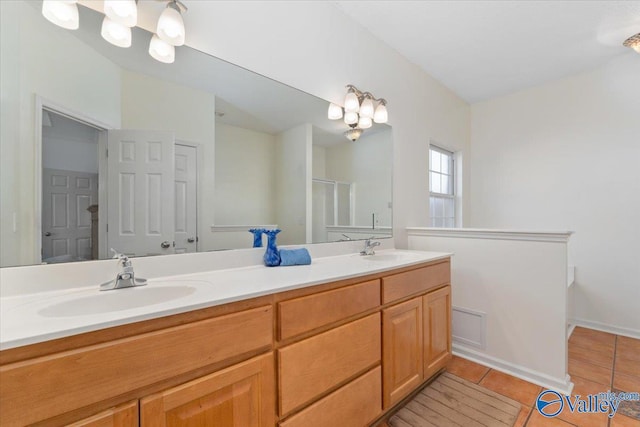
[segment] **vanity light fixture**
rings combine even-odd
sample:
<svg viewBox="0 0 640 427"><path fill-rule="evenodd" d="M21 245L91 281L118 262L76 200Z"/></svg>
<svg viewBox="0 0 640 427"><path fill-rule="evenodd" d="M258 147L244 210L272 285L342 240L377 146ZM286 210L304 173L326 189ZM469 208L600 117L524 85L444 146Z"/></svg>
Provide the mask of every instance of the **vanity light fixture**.
<svg viewBox="0 0 640 427"><path fill-rule="evenodd" d="M104 0L104 11L106 16L110 18L110 20L114 21L124 26L131 28L137 25L137 0Z"/></svg>
<svg viewBox="0 0 640 427"><path fill-rule="evenodd" d="M351 129L344 132L345 137L350 140L355 142L362 134L364 130L372 127L373 123L386 123L388 120L388 115L386 107L386 100L381 98L377 99L374 95L369 92L362 92L353 85L347 85L347 94L344 101L344 108L334 103L330 103L327 115L328 119L335 120L340 119L344 117L344 121Z"/></svg>
<svg viewBox="0 0 640 427"><path fill-rule="evenodd" d="M187 11L187 7L179 0L167 0L167 6L159 18L157 25L157 34L153 35L149 47L149 54L155 59L164 63L173 63L175 59L175 46L182 46L185 41L185 29L182 14ZM136 26L138 18L137 0L104 0L104 9L105 16L102 22L101 34L104 39L115 46L126 48L130 47L132 42L132 27ZM79 14L77 0L43 0L42 13L47 20L65 29L76 30L79 26Z"/></svg>
<svg viewBox="0 0 640 427"><path fill-rule="evenodd" d="M623 46L628 47L632 49L638 53L640 53L640 33L638 33L628 38L623 42Z"/></svg>
<svg viewBox="0 0 640 427"><path fill-rule="evenodd" d="M150 42L149 49L149 53L152 57L158 61L165 63L173 63L175 60L175 47L172 45L159 38L158 35L154 34Z"/></svg>
<svg viewBox="0 0 640 427"><path fill-rule="evenodd" d="M74 30L78 29L79 25L79 15L78 11L77 0L44 0L42 4L42 13L45 18L51 22L65 29Z"/></svg>
<svg viewBox="0 0 640 427"><path fill-rule="evenodd" d="M132 38L131 28L122 24L122 23L111 19L109 16L105 16L102 23L101 34L104 39L114 45L120 47L127 48L131 46Z"/></svg>
<svg viewBox="0 0 640 427"><path fill-rule="evenodd" d="M186 6L178 0L170 0L158 20L156 33L160 39L174 46L182 46L185 41L185 28L182 13L187 11Z"/></svg>

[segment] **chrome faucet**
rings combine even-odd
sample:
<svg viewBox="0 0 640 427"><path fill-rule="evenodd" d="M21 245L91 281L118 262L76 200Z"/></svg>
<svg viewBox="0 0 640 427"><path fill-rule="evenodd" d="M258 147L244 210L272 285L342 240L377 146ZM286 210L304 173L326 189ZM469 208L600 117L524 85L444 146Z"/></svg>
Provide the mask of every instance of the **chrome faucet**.
<svg viewBox="0 0 640 427"><path fill-rule="evenodd" d="M373 241L374 237L372 237L365 240L365 248L360 253L360 255L366 256L375 254L374 248L381 245L379 241Z"/></svg>
<svg viewBox="0 0 640 427"><path fill-rule="evenodd" d="M117 289L140 286L143 286L147 284L147 280L142 278L135 278L135 276L131 261L126 255L118 253L113 249L110 250L114 252L114 258L118 258L118 265L122 265L123 268L121 272L117 274L116 279L99 285L101 291Z"/></svg>

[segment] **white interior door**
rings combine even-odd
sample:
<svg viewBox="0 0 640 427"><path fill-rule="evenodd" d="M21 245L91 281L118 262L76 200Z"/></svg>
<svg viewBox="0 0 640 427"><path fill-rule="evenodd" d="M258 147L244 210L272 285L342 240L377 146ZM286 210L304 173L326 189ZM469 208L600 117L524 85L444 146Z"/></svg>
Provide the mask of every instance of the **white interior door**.
<svg viewBox="0 0 640 427"><path fill-rule="evenodd" d="M108 226L107 237L109 247L131 256L142 256L174 253L174 136L172 132L154 131L108 130Z"/></svg>
<svg viewBox="0 0 640 427"><path fill-rule="evenodd" d="M98 201L98 174L69 171L44 168L43 173L42 228L42 258L44 262L65 262L86 259L91 259L91 215L87 208Z"/></svg>
<svg viewBox="0 0 640 427"><path fill-rule="evenodd" d="M175 150L175 253L187 253L196 252L197 228L197 149L192 146L177 144Z"/></svg>

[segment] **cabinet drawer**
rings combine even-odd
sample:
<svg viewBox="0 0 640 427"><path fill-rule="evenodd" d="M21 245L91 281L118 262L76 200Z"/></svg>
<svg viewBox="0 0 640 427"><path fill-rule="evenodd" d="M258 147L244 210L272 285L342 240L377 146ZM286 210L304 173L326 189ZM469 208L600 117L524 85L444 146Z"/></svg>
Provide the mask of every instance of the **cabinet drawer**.
<svg viewBox="0 0 640 427"><path fill-rule="evenodd" d="M318 396L379 362L381 353L380 312L371 315L278 350L280 398L280 414L284 415L306 403Z"/></svg>
<svg viewBox="0 0 640 427"><path fill-rule="evenodd" d="M380 305L380 283L378 279L342 288L281 302L278 305L279 327L279 339L283 340L294 336L341 320L376 307Z"/></svg>
<svg viewBox="0 0 640 427"><path fill-rule="evenodd" d="M381 412L381 368L377 367L325 397L299 413L280 423L280 427L314 427L339 426L362 427L369 425Z"/></svg>
<svg viewBox="0 0 640 427"><path fill-rule="evenodd" d="M257 350L270 348L272 344L272 306L265 306L253 309L165 329L140 335L7 365L0 367L0 405L2 412L3 423L24 425L45 419L119 395L243 354Z"/></svg>
<svg viewBox="0 0 640 427"><path fill-rule="evenodd" d="M382 299L384 304L415 294L420 293L439 286L450 283L450 263L449 260L432 265L382 278Z"/></svg>

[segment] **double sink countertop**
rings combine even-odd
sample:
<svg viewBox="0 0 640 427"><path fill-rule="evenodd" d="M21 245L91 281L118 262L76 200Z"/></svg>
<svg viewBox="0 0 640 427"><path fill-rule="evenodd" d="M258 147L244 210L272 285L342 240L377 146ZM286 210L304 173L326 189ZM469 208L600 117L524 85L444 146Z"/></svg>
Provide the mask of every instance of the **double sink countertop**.
<svg viewBox="0 0 640 427"><path fill-rule="evenodd" d="M100 291L98 283L85 287L4 297L0 299L0 350L8 349L107 328L166 316L305 287L382 272L450 257L450 253L412 251L391 249L382 250L371 256L352 254L315 258L311 265L283 267L266 267L261 265L163 277L150 279L146 286L105 291Z"/></svg>

